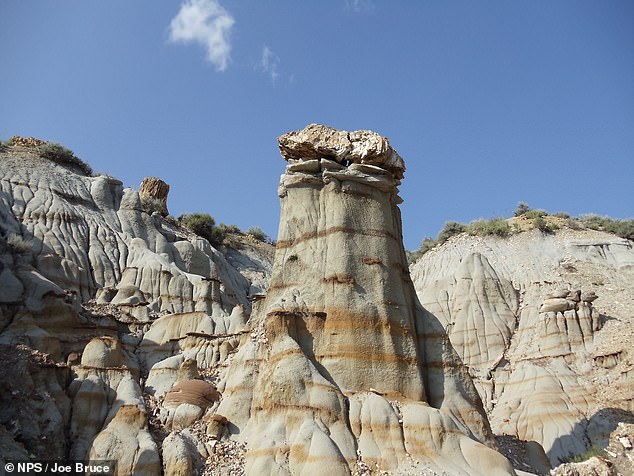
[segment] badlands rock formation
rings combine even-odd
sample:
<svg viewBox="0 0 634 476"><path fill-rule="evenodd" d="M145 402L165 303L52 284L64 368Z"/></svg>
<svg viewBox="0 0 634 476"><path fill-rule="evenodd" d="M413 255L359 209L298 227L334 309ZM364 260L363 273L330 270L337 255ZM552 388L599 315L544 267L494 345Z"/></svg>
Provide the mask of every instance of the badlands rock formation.
<svg viewBox="0 0 634 476"><path fill-rule="evenodd" d="M436 318L419 305L408 271L403 247L397 188L405 166L386 140L369 130L350 133L312 124L305 129L279 138L280 149L288 164L280 180L281 220L272 275L267 295L250 319L250 335L245 336L220 388L224 396L215 414L226 418L231 437L247 443L246 468L247 474L349 474L360 467L425 475L424 470L470 475L514 474L510 463L493 449L492 433L474 386Z"/></svg>
<svg viewBox="0 0 634 476"><path fill-rule="evenodd" d="M251 309L251 298L270 274L269 254L258 251L267 245L251 245L246 241L231 249L230 258L187 230L172 225L157 213L150 215L143 209L138 193L109 176L86 176L78 168L44 159L38 152L39 141L25 140L0 149L0 354L4 385L0 392L0 457L62 459L106 458L119 460L119 474L158 474L161 470L160 436L155 435L159 413L165 419L167 430L197 417L220 397L211 383L201 381L199 373L220 366L235 347ZM248 268L259 281L254 285L239 270ZM194 398L199 392L205 402ZM156 408L158 398L165 406Z"/></svg>
<svg viewBox="0 0 634 476"><path fill-rule="evenodd" d="M632 435L630 426L616 426L616 420L626 421L632 410L632 243L599 232L562 230L551 236L529 231L504 240L460 236L424 256L409 275L402 243L397 189L406 166L386 139L370 131L345 132L317 125L279 137L280 149L288 164L279 186L282 218L273 266L273 248L235 233L219 249L147 208L140 195L109 175L87 176L88 168L41 158L37 139L14 140L12 147L0 146L0 381L0 462L19 459L68 460L98 458L119 460L118 474L380 474L470 475L514 474L509 462L496 451L487 413L500 443L516 468L549 471L542 444L553 462L609 441L615 469L625 475L632 448L614 449ZM167 190L152 179L145 197L162 200Z"/></svg>
<svg viewBox="0 0 634 476"><path fill-rule="evenodd" d="M139 189L139 195L142 201L145 199L156 200L160 205L160 212L163 216L167 216L169 214L167 206L167 199L169 191L169 185L162 180L156 177L146 177L142 182Z"/></svg>
<svg viewBox="0 0 634 476"><path fill-rule="evenodd" d="M619 420L634 421L634 354L634 251L632 242L599 231L570 229L563 224L558 232L545 234L536 229L505 238L459 235L427 253L412 268L412 276L421 303L442 321L454 346L469 369L488 412L494 433L540 443L546 451L552 464L556 465L595 446L603 448Z"/></svg>

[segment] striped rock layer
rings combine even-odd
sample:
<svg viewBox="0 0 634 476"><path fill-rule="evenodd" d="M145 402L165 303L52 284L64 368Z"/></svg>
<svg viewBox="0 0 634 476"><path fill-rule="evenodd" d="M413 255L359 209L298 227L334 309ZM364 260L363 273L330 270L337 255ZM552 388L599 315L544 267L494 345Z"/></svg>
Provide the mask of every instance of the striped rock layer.
<svg viewBox="0 0 634 476"><path fill-rule="evenodd" d="M412 276L420 301L442 322L456 350L468 367L487 410L494 432L541 444L552 464L557 465L596 446L603 447L615 424L606 414L630 418L634 409L632 367L634 272L634 249L630 241L599 231L562 228L553 234L534 230L518 233L506 238L459 235L427 253L411 267Z"/></svg>
<svg viewBox="0 0 634 476"><path fill-rule="evenodd" d="M279 137L280 148L288 164L280 182L281 214L278 240L270 285L265 300L254 307L250 323L251 334L245 336L220 388L223 398L216 414L225 418L232 438L247 442L246 474L349 474L361 465L413 474L436 470L457 474L515 474L507 459L485 445L491 442L490 428L475 388L437 319L420 306L410 279L402 241L397 178L391 171L404 169L386 139L368 131L349 133L311 124L307 129ZM367 137L370 143L351 142L351 138Z"/></svg>

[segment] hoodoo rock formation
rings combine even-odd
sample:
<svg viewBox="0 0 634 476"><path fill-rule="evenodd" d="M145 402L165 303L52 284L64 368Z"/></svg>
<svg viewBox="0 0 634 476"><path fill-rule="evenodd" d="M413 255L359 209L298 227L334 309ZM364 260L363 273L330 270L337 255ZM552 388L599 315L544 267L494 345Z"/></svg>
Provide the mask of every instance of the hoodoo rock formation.
<svg viewBox="0 0 634 476"><path fill-rule="evenodd" d="M382 470L423 474L426 469L468 475L515 474L509 462L492 448L492 434L475 387L437 319L420 306L410 279L403 245L397 188L405 167L403 161L384 138L370 131L347 132L312 124L305 129L279 137L280 150L288 163L280 182L281 213L279 233L271 280L266 297L251 317L249 329L219 389L224 396L215 414L226 419L231 437L247 443L246 474L347 474L363 465Z"/></svg>
<svg viewBox="0 0 634 476"><path fill-rule="evenodd" d="M315 124L279 138L280 150L288 165L280 180L281 218L277 247L251 239L234 227L226 227L223 244L216 246L163 215L168 185L157 179L145 180L140 193L105 175L92 175L86 163L44 153L45 141L16 138L0 146L0 465L17 460L77 461L89 458L118 460L117 475L348 475L505 475L529 471L545 475L553 465L602 446L614 471L630 475L633 449L634 248L631 241L607 233L565 227L550 233L523 229L503 239L461 234L425 254L409 271L402 243L398 190L406 166L387 139L371 131L346 132ZM577 474L588 465L568 464L558 474ZM495 450L495 441L508 460Z"/></svg>

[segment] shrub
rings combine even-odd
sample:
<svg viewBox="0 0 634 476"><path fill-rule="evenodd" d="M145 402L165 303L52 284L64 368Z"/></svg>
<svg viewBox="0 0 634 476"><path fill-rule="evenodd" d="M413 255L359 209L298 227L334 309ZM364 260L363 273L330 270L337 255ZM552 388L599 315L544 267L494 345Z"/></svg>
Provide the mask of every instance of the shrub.
<svg viewBox="0 0 634 476"><path fill-rule="evenodd" d="M583 228L583 226L581 222L578 218L574 217L573 217L566 219L566 226L574 230L579 230Z"/></svg>
<svg viewBox="0 0 634 476"><path fill-rule="evenodd" d="M172 225L176 226L179 224L178 219L171 215L166 215L168 216L164 217L165 221Z"/></svg>
<svg viewBox="0 0 634 476"><path fill-rule="evenodd" d="M597 446L594 446L584 453L570 457L566 458L562 462L578 463L583 462L593 457L605 457L605 453L603 449Z"/></svg>
<svg viewBox="0 0 634 476"><path fill-rule="evenodd" d="M159 199L146 196L142 196L141 201L142 207L144 211L151 215L152 213L157 212L162 214L164 209L163 202Z"/></svg>
<svg viewBox="0 0 634 476"><path fill-rule="evenodd" d="M548 215L548 212L544 210L540 209L532 209L534 210L530 210L523 214L524 217L531 219L540 218Z"/></svg>
<svg viewBox="0 0 634 476"><path fill-rule="evenodd" d="M257 227L250 227L246 232L246 234L251 236L256 239L256 240L261 241L266 243L271 242L271 239L261 228Z"/></svg>
<svg viewBox="0 0 634 476"><path fill-rule="evenodd" d="M209 240L213 245L217 246L222 245L226 237L226 233L222 228L214 226L212 229L211 233L211 237Z"/></svg>
<svg viewBox="0 0 634 476"><path fill-rule="evenodd" d="M549 222L540 216L533 220L533 226L541 231L545 233L552 233L560 227L557 224Z"/></svg>
<svg viewBox="0 0 634 476"><path fill-rule="evenodd" d="M614 234L622 238L634 241L634 220L616 220L611 218L592 214L581 216L580 220L583 225L590 229L603 231Z"/></svg>
<svg viewBox="0 0 634 476"><path fill-rule="evenodd" d="M511 227L505 219L501 218L497 218L489 220L477 220L470 223L467 227L467 232L473 235L483 236L494 235L502 237L510 235L512 231Z"/></svg>
<svg viewBox="0 0 634 476"><path fill-rule="evenodd" d="M417 250L413 251L406 251L406 255L408 264L410 265L414 263L426 253L432 249L440 243L432 238L430 237L425 237L422 241L420 246Z"/></svg>
<svg viewBox="0 0 634 476"><path fill-rule="evenodd" d="M531 209L525 202L521 201L520 203L519 201L517 208L514 212L514 216L517 217L523 215L531 210Z"/></svg>
<svg viewBox="0 0 634 476"><path fill-rule="evenodd" d="M17 254L27 254L32 251L32 244L20 235L18 234L11 234L6 238L7 245L11 251Z"/></svg>
<svg viewBox="0 0 634 476"><path fill-rule="evenodd" d="M73 151L57 143L50 142L38 147L39 152L41 156L48 159L65 166L73 166L77 168L87 175L91 176L93 172L91 167L79 158L74 155Z"/></svg>
<svg viewBox="0 0 634 476"><path fill-rule="evenodd" d="M187 228L197 235L206 239L211 242L215 221L213 217L206 213L194 213L190 214L183 214L178 217L178 222L183 226Z"/></svg>
<svg viewBox="0 0 634 476"><path fill-rule="evenodd" d="M634 220L611 220L605 227L605 231L615 234L619 237L634 241Z"/></svg>
<svg viewBox="0 0 634 476"><path fill-rule="evenodd" d="M222 223L217 227L224 233L229 233L238 234L242 233L240 229L237 225L233 224L229 225Z"/></svg>
<svg viewBox="0 0 634 476"><path fill-rule="evenodd" d="M446 222L444 228L438 233L437 240L438 244L441 244L447 241L451 237L461 233L465 232L467 227L463 224L458 222L450 221ZM425 241L423 239L423 244Z"/></svg>
<svg viewBox="0 0 634 476"><path fill-rule="evenodd" d="M604 225L606 224L609 219L607 217L603 217L595 214L588 214L580 217L580 222L586 227L595 230L603 230Z"/></svg>
<svg viewBox="0 0 634 476"><path fill-rule="evenodd" d="M566 219L570 219L570 215L566 212L557 212L551 215L558 218Z"/></svg>

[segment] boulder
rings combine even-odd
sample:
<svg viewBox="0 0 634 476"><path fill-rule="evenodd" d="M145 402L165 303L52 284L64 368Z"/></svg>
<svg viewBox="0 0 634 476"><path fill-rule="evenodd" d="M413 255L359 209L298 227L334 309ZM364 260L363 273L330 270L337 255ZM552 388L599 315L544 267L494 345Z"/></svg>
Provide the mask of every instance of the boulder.
<svg viewBox="0 0 634 476"><path fill-rule="evenodd" d="M161 215L166 216L169 214L167 206L167 200L170 187L166 182L156 177L146 177L142 182L139 189L139 196L142 201L147 199L155 201L160 207L159 211Z"/></svg>
<svg viewBox="0 0 634 476"><path fill-rule="evenodd" d="M404 161L390 146L388 139L372 131L364 130L349 132L318 124L310 124L304 129L282 135L278 139L279 148L284 160L300 160L331 159L340 163L359 163L376 165L390 172L398 179L402 179L405 169ZM316 166L313 161L311 166L302 166L303 170L308 172ZM299 172L300 170L297 165L291 164L289 171Z"/></svg>

